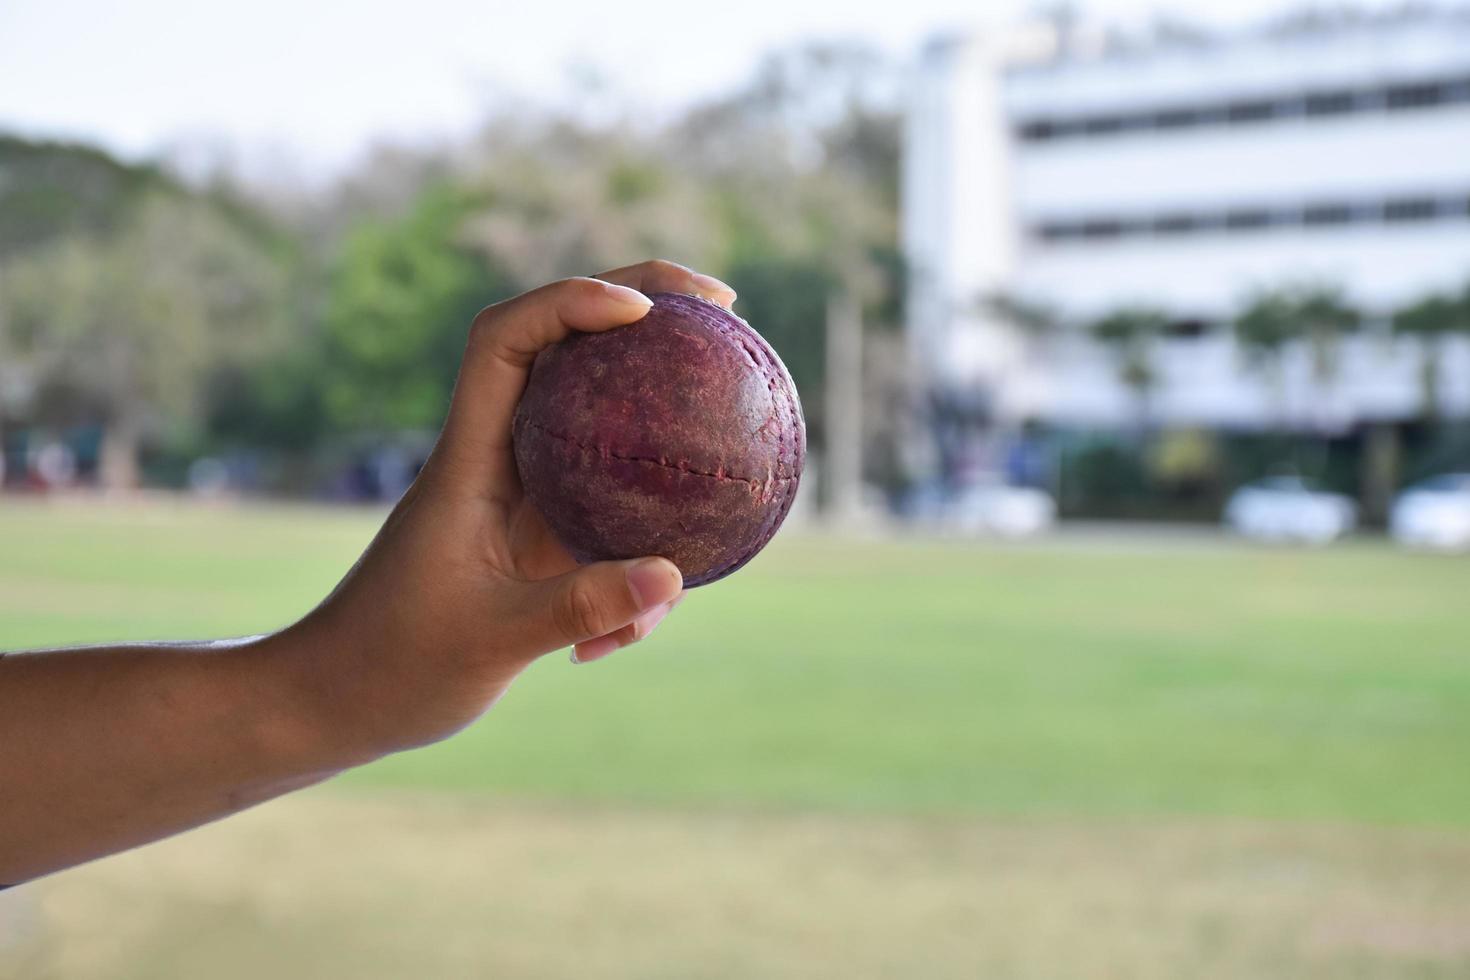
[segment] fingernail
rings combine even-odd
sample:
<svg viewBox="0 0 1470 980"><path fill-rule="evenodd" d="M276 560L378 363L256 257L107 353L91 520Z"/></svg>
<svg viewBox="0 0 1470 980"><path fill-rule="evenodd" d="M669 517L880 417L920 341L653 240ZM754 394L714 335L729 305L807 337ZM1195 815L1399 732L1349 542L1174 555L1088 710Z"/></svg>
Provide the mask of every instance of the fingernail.
<svg viewBox="0 0 1470 980"><path fill-rule="evenodd" d="M602 658L621 648L621 643L617 640L610 636L603 636L585 642L573 647L570 658L573 664L585 664Z"/></svg>
<svg viewBox="0 0 1470 980"><path fill-rule="evenodd" d="M630 566L625 573L629 589L639 611L647 611L674 598L682 588L682 580L677 568L669 560L658 558L641 559Z"/></svg>
<svg viewBox="0 0 1470 980"><path fill-rule="evenodd" d="M713 277L699 273L691 273L691 281L697 287L703 290L728 293L732 302L736 297L736 293L729 285Z"/></svg>
<svg viewBox="0 0 1470 980"><path fill-rule="evenodd" d="M597 280L611 299L617 302L647 308L651 307L652 301L649 297L637 290L627 287Z"/></svg>
<svg viewBox="0 0 1470 980"><path fill-rule="evenodd" d="M670 602L661 605L651 612L643 614L636 621L636 634L639 639L647 638L671 611L674 603Z"/></svg>

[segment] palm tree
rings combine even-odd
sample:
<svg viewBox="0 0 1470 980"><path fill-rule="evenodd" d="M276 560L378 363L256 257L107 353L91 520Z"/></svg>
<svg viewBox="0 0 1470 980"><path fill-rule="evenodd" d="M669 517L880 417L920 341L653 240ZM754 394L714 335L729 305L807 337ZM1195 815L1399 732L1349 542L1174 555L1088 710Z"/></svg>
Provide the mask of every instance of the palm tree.
<svg viewBox="0 0 1470 980"><path fill-rule="evenodd" d="M981 308L991 316L1011 326L1026 340L1034 343L1046 341L1059 332L1063 325L1062 317L1056 310L1044 303L1035 299L1002 292L996 292L981 297Z"/></svg>
<svg viewBox="0 0 1470 980"><path fill-rule="evenodd" d="M981 296L979 303L982 312L1014 329L1037 361L1048 360L1050 343L1067 327L1066 320L1058 310L1049 304L1036 298L998 291ZM1044 443L1048 455L1049 489L1055 499L1062 500L1062 482L1063 467L1058 449L1055 445ZM1033 441L1034 437L1028 432L1029 422L1013 426L1008 436L1014 445L1023 445Z"/></svg>
<svg viewBox="0 0 1470 980"><path fill-rule="evenodd" d="M1133 393L1136 404L1138 430L1142 434L1148 430L1151 396L1160 378L1154 360L1155 347L1170 319L1164 312L1146 307L1124 307L1090 323L1088 333L1111 352L1122 383Z"/></svg>
<svg viewBox="0 0 1470 980"><path fill-rule="evenodd" d="M1342 340L1359 327L1362 318L1335 287L1306 285L1267 291L1257 295L1236 318L1235 329L1237 341L1248 362L1263 373L1272 392L1278 431L1284 434L1288 426L1285 416L1285 390L1283 364L1286 352L1293 344L1306 344L1313 384L1318 388L1320 412L1316 418L1319 437L1312 459L1304 464L1298 455L1296 468L1320 474L1326 463L1329 406L1325 404L1337 382ZM1384 485L1385 475L1366 474L1365 489ZM1369 503L1382 494L1369 492Z"/></svg>
<svg viewBox="0 0 1470 980"><path fill-rule="evenodd" d="M1361 326L1362 315L1347 302L1339 289L1327 287L1310 287L1297 292L1294 297L1300 332L1307 344L1310 356L1313 379L1322 395L1329 395L1336 386L1340 369L1340 354L1343 340Z"/></svg>
<svg viewBox="0 0 1470 980"><path fill-rule="evenodd" d="M1286 429L1284 362L1285 347L1294 339L1297 325L1289 300L1281 292L1266 292L1256 296L1237 317L1234 326L1237 342L1248 366L1263 376L1271 398L1277 428Z"/></svg>
<svg viewBox="0 0 1470 980"><path fill-rule="evenodd" d="M1307 343L1313 381L1326 395L1335 385L1340 364L1341 343L1345 336L1357 329L1361 321L1360 314L1346 302L1340 291L1331 287L1307 286L1267 291L1257 295L1238 316L1235 323L1236 338L1248 362L1265 375L1275 401L1278 426L1285 427L1284 355L1293 342Z"/></svg>
<svg viewBox="0 0 1470 980"><path fill-rule="evenodd" d="M1438 419L1440 406L1440 370L1445 342L1452 333L1470 333L1470 286L1459 296L1436 294L1427 296L1395 313L1392 319L1392 328L1397 335L1417 339L1420 353L1420 374L1423 417L1431 421Z"/></svg>

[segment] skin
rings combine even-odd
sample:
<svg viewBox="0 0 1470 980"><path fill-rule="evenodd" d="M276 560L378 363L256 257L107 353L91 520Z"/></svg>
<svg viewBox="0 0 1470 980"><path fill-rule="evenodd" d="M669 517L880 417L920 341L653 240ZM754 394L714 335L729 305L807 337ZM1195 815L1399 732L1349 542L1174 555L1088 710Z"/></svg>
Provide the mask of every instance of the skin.
<svg viewBox="0 0 1470 980"><path fill-rule="evenodd" d="M160 644L0 654L0 883L17 883L201 825L389 754L437 742L463 729L495 704L525 667L546 653L573 646L572 662L593 661L647 636L684 595L677 567L659 557L579 566L557 543L521 491L512 454L511 421L536 353L575 331L601 332L638 320L650 305L644 292L692 292L729 307L735 296L726 285L669 262L649 262L586 278L560 281L483 310L474 320L447 420L430 458L363 555L331 594L301 621L274 634L205 644Z"/></svg>

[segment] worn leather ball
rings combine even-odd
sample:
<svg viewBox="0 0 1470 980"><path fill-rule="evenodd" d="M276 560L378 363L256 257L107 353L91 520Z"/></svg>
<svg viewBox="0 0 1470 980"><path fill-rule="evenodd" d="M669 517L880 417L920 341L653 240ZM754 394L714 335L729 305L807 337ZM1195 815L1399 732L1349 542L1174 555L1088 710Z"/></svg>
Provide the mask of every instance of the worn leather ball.
<svg viewBox="0 0 1470 980"><path fill-rule="evenodd" d="M659 293L648 313L636 323L599 333L577 333L538 354L513 422L515 457L523 488L560 542L580 563L660 554L679 566L687 588L713 582L741 568L771 540L792 506L803 468L806 448L804 420L794 383L776 353L745 321L714 303L687 294Z"/></svg>

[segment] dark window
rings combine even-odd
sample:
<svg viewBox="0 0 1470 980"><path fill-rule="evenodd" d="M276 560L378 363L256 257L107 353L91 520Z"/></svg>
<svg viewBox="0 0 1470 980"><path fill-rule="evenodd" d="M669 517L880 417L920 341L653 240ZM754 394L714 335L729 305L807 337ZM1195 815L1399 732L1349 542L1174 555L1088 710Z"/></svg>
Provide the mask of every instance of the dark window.
<svg viewBox="0 0 1470 980"><path fill-rule="evenodd" d="M1185 109L1170 109L1157 112L1153 118L1153 125L1160 129L1168 129L1187 128L1200 124L1203 115L1199 110Z"/></svg>
<svg viewBox="0 0 1470 980"><path fill-rule="evenodd" d="M1380 202L1320 201L1306 205L1302 209L1241 206L1222 211L1172 211L1151 216L1097 216L1072 221L1052 220L1034 226L1033 233L1046 242L1081 241L1100 242L1143 235L1177 236L1219 231L1238 232L1256 231L1276 227L1301 225L1314 228L1369 222L1405 223L1420 222L1450 217L1470 217L1470 196L1438 198L1426 196L1397 198Z"/></svg>
<svg viewBox="0 0 1470 980"><path fill-rule="evenodd" d="M1334 92L1322 92L1309 94L1305 99L1304 108L1305 114L1310 116L1334 115L1352 112L1356 107L1356 99L1352 91L1338 91Z"/></svg>
<svg viewBox="0 0 1470 980"><path fill-rule="evenodd" d="M1169 337L1183 339L1197 339L1208 333L1210 329L1210 325L1208 321L1201 319L1178 319L1170 322L1164 326L1164 334Z"/></svg>
<svg viewBox="0 0 1470 980"><path fill-rule="evenodd" d="M1437 203L1432 198L1393 199L1385 204L1383 214L1384 220L1390 222L1406 222L1430 220L1437 216Z"/></svg>
<svg viewBox="0 0 1470 980"><path fill-rule="evenodd" d="M1362 112L1380 109L1385 105L1385 91L1381 89L1360 91L1355 97L1354 106L1354 111Z"/></svg>
<svg viewBox="0 0 1470 980"><path fill-rule="evenodd" d="M1194 216L1193 231L1209 231L1222 229L1225 225L1225 214L1218 212L1199 214Z"/></svg>
<svg viewBox="0 0 1470 980"><path fill-rule="evenodd" d="M1296 118L1305 114L1305 97L1291 97L1275 101L1274 116L1277 118Z"/></svg>
<svg viewBox="0 0 1470 980"><path fill-rule="evenodd" d="M1230 104L1226 110L1226 120L1231 123L1244 123L1268 120L1277 114L1277 104L1269 101L1250 101Z"/></svg>
<svg viewBox="0 0 1470 980"><path fill-rule="evenodd" d="M1229 230L1247 230L1264 228L1273 224L1275 217L1271 211L1266 209L1238 209L1227 212L1223 225Z"/></svg>
<svg viewBox="0 0 1470 980"><path fill-rule="evenodd" d="M1038 229L1039 236L1045 241L1052 242L1063 241L1075 237L1078 229L1074 224L1063 222L1044 222Z"/></svg>
<svg viewBox="0 0 1470 980"><path fill-rule="evenodd" d="M1397 86L1388 88L1385 94L1385 106L1391 110L1398 110L1420 108L1440 104L1444 99L1447 87L1443 84L1419 84L1415 85Z"/></svg>
<svg viewBox="0 0 1470 980"><path fill-rule="evenodd" d="M1097 135L1117 133L1123 130L1126 124L1124 117L1120 116L1101 116L1088 119L1083 124L1083 132L1090 135Z"/></svg>
<svg viewBox="0 0 1470 980"><path fill-rule="evenodd" d="M1167 235L1187 234L1199 229L1201 222L1198 216L1185 213L1178 213L1161 216L1153 222L1153 231L1158 234Z"/></svg>
<svg viewBox="0 0 1470 980"><path fill-rule="evenodd" d="M1081 136L1100 136L1144 129L1174 130L1219 124L1245 124L1295 116L1324 117L1371 110L1383 107L1396 111L1470 102L1470 77L1358 90L1326 89L1274 99L1250 99L1224 104L1197 106L1171 106L1144 113L1105 113L1083 118L1031 118L1017 123L1016 133L1022 141L1037 142Z"/></svg>
<svg viewBox="0 0 1470 980"><path fill-rule="evenodd" d="M1019 131L1021 139L1028 141L1044 141L1053 138L1055 134L1055 125L1049 120L1033 120L1021 124Z"/></svg>
<svg viewBox="0 0 1470 980"><path fill-rule="evenodd" d="M1090 239L1102 239L1119 237L1123 232L1123 227L1120 221L1113 219L1095 219L1084 222L1081 228L1082 237Z"/></svg>
<svg viewBox="0 0 1470 980"><path fill-rule="evenodd" d="M1324 203L1307 206L1303 211L1302 218L1304 225L1311 226L1337 225L1349 223L1354 219L1354 211L1351 205L1343 203Z"/></svg>

